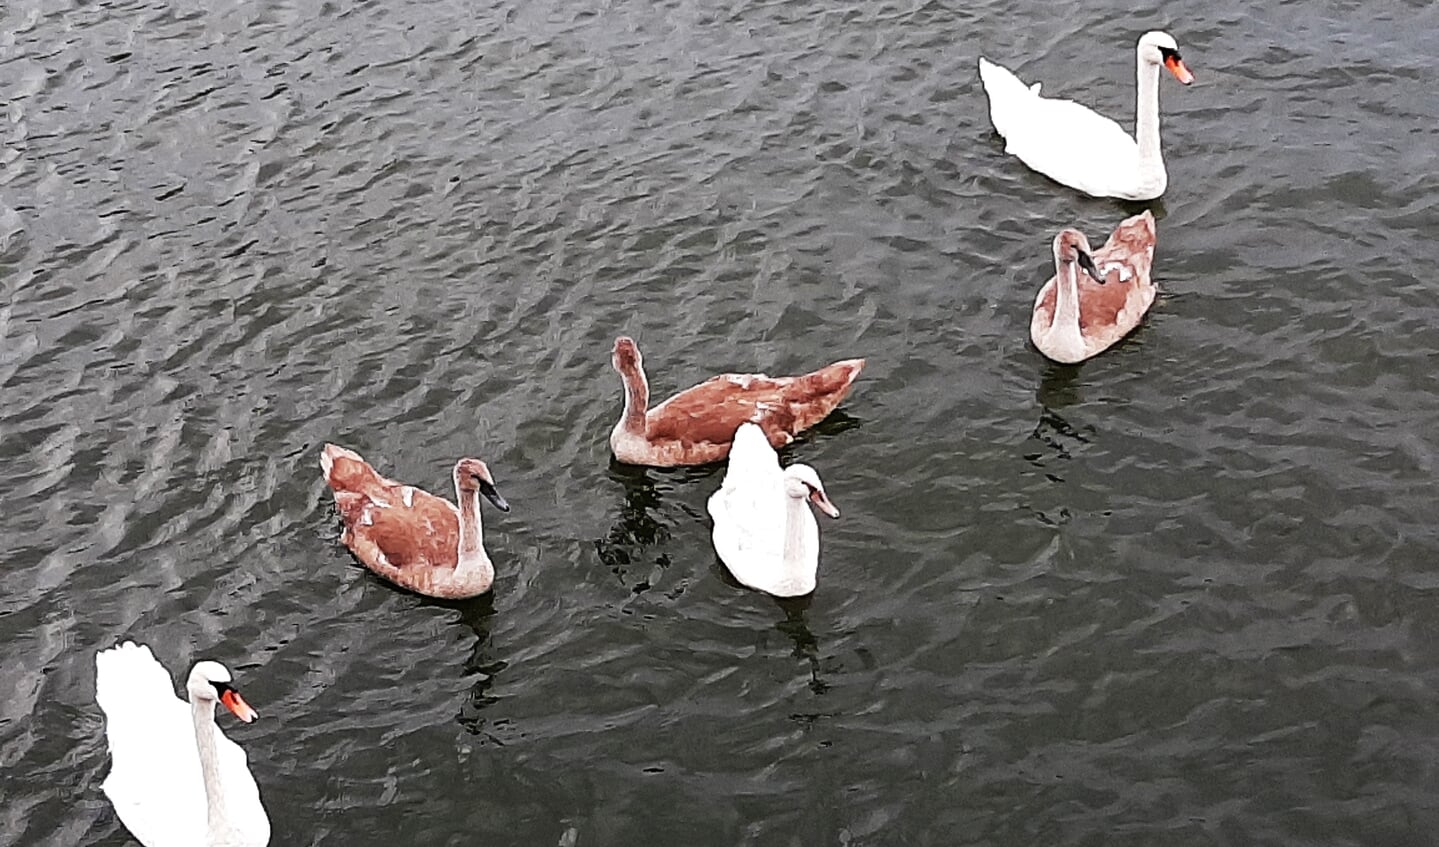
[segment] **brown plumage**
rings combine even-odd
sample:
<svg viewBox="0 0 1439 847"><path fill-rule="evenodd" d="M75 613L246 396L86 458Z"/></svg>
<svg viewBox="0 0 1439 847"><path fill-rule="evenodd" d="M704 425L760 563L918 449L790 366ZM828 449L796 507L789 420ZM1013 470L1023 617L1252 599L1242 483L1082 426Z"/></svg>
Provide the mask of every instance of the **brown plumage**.
<svg viewBox="0 0 1439 847"><path fill-rule="evenodd" d="M1031 324L1031 337L1037 349L1053 360L1068 363L1080 362L1107 349L1135 328L1156 298L1157 290L1150 277L1157 230L1152 215L1147 211L1122 221L1101 249L1091 252L1088 241L1078 230L1066 229L1057 234L1053 245L1056 273L1041 290L1035 301ZM1061 287L1072 277L1077 295L1077 315L1066 313L1061 302Z"/></svg>
<svg viewBox="0 0 1439 847"><path fill-rule="evenodd" d="M322 449L321 466L345 526L341 540L367 568L397 585L427 596L455 599L476 596L489 590L493 582L494 568L482 545L482 531L478 498L482 494L504 512L509 506L497 492L486 464L478 459L462 458L456 463L453 473L459 507L424 490L385 478L353 451L329 443Z"/></svg>
<svg viewBox="0 0 1439 847"><path fill-rule="evenodd" d="M614 456L622 462L659 467L705 464L722 460L728 455L735 432L743 422L752 421L761 427L772 446L779 448L793 441L795 435L823 420L842 402L865 364L863 359L843 360L802 376L772 377L761 374L723 374L677 394L652 409L648 409L649 390L641 356L633 339L622 336L616 340L611 362L623 379L626 403L624 413L609 439Z"/></svg>

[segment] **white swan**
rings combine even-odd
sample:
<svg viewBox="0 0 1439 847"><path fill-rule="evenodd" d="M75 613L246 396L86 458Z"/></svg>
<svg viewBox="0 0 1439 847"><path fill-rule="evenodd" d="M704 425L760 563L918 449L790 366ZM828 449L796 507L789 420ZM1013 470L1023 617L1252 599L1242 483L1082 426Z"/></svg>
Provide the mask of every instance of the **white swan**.
<svg viewBox="0 0 1439 847"><path fill-rule="evenodd" d="M225 666L212 661L197 662L187 679L189 706L175 696L171 677L147 647L129 641L96 655L96 700L106 717L106 736L113 763L102 787L128 831L146 847L264 847L269 841L270 825L242 749L224 736L214 723L215 703L221 702L242 721L251 722L258 715L229 684L232 678Z"/></svg>
<svg viewBox="0 0 1439 847"><path fill-rule="evenodd" d="M1072 101L1040 97L1038 82L1029 88L1011 72L980 57L979 74L989 99L991 120L997 132L1006 139L1006 151L1020 158L1025 164L1056 181L1097 197L1114 197L1132 200L1148 200L1162 196L1167 186L1167 175L1161 154L1158 103L1159 66L1163 65L1185 86L1192 82L1194 77L1180 57L1175 40L1166 32L1150 31L1139 38L1136 49L1137 89L1135 138L1114 121Z"/></svg>
<svg viewBox="0 0 1439 847"><path fill-rule="evenodd" d="M815 590L819 548L818 528L807 501L831 517L838 518L839 510L829 501L816 471L808 465L796 464L781 470L777 455L758 425L745 422L736 430L722 487L708 500L708 510L714 521L713 543L720 558L740 583L776 596L802 596Z"/></svg>

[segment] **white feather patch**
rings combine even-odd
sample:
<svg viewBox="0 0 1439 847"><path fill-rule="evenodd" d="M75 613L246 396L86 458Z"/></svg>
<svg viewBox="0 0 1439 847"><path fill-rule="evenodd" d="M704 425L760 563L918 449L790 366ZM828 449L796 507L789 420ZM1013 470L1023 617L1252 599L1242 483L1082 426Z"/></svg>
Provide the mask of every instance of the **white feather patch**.
<svg viewBox="0 0 1439 847"><path fill-rule="evenodd" d="M1118 268L1119 274L1119 280L1122 282L1128 281L1132 276L1132 272L1126 264L1119 262L1112 262L1106 264L1102 270L1102 275L1107 277L1110 271Z"/></svg>

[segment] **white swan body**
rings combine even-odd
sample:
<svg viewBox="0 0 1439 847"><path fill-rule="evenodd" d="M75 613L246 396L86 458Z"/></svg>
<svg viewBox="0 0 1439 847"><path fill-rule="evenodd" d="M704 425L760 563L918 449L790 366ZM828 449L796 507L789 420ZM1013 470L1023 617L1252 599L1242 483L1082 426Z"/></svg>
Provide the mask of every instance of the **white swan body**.
<svg viewBox="0 0 1439 847"><path fill-rule="evenodd" d="M1116 122L1072 101L1039 96L1039 83L1028 87L1011 72L980 57L979 74L989 99L991 122L1006 142L1006 151L1016 156L1029 167L1061 183L1097 197L1148 200L1161 196L1167 188L1167 175L1161 154L1158 105L1159 67L1165 67L1186 86L1194 77L1178 54L1176 41L1167 33L1154 31L1144 34L1136 45L1137 91L1135 136L1131 136Z"/></svg>
<svg viewBox="0 0 1439 847"><path fill-rule="evenodd" d="M745 422L735 432L724 481L707 503L714 522L713 543L721 560L741 584L777 596L802 596L815 590L819 549L818 527L807 503L812 503L832 518L840 514L827 497L816 471L808 465L797 464L781 470L777 455L758 425Z"/></svg>
<svg viewBox="0 0 1439 847"><path fill-rule="evenodd" d="M206 661L195 664L187 682L190 704L176 697L170 676L147 647L127 642L96 655L96 700L106 718L106 736L113 765L102 786L125 827L144 847L265 847L269 840L270 825L243 750L224 735L214 723L214 705L220 701L245 721L256 714L229 686L230 674L220 663Z"/></svg>

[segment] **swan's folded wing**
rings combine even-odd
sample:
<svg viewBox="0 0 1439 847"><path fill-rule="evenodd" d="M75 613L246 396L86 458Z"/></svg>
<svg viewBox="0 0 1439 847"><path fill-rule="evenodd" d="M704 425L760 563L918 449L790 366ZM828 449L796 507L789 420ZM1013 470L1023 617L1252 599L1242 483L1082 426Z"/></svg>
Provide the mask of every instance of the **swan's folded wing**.
<svg viewBox="0 0 1439 847"><path fill-rule="evenodd" d="M1148 210L1122 221L1103 246L1092 257L1103 273L1110 274L1104 268L1111 263L1124 266L1118 273L1122 281L1137 279L1147 283L1151 274L1153 256L1157 238L1155 224L1152 214Z"/></svg>
<svg viewBox="0 0 1439 847"><path fill-rule="evenodd" d="M96 699L105 715L105 730L112 766L101 787L114 806L118 817L137 840L146 845L203 844L206 830L204 790L188 705L174 694L169 674L154 658L149 649L129 642L96 655Z"/></svg>
<svg viewBox="0 0 1439 847"><path fill-rule="evenodd" d="M782 472L779 465L778 455L759 426L747 421L734 431L732 445L728 458L723 488L764 488L775 484Z"/></svg>
<svg viewBox="0 0 1439 847"><path fill-rule="evenodd" d="M742 483L731 478L711 498L710 511L714 521L715 547L731 570L741 568L747 563L762 563L782 555L785 512L781 473L776 469L771 479L746 478Z"/></svg>
<svg viewBox="0 0 1439 847"><path fill-rule="evenodd" d="M1012 72L981 57L979 61L979 74L989 101L991 121L996 131L1006 138L1027 120L1026 115L1038 97L1039 85L1027 86Z"/></svg>

